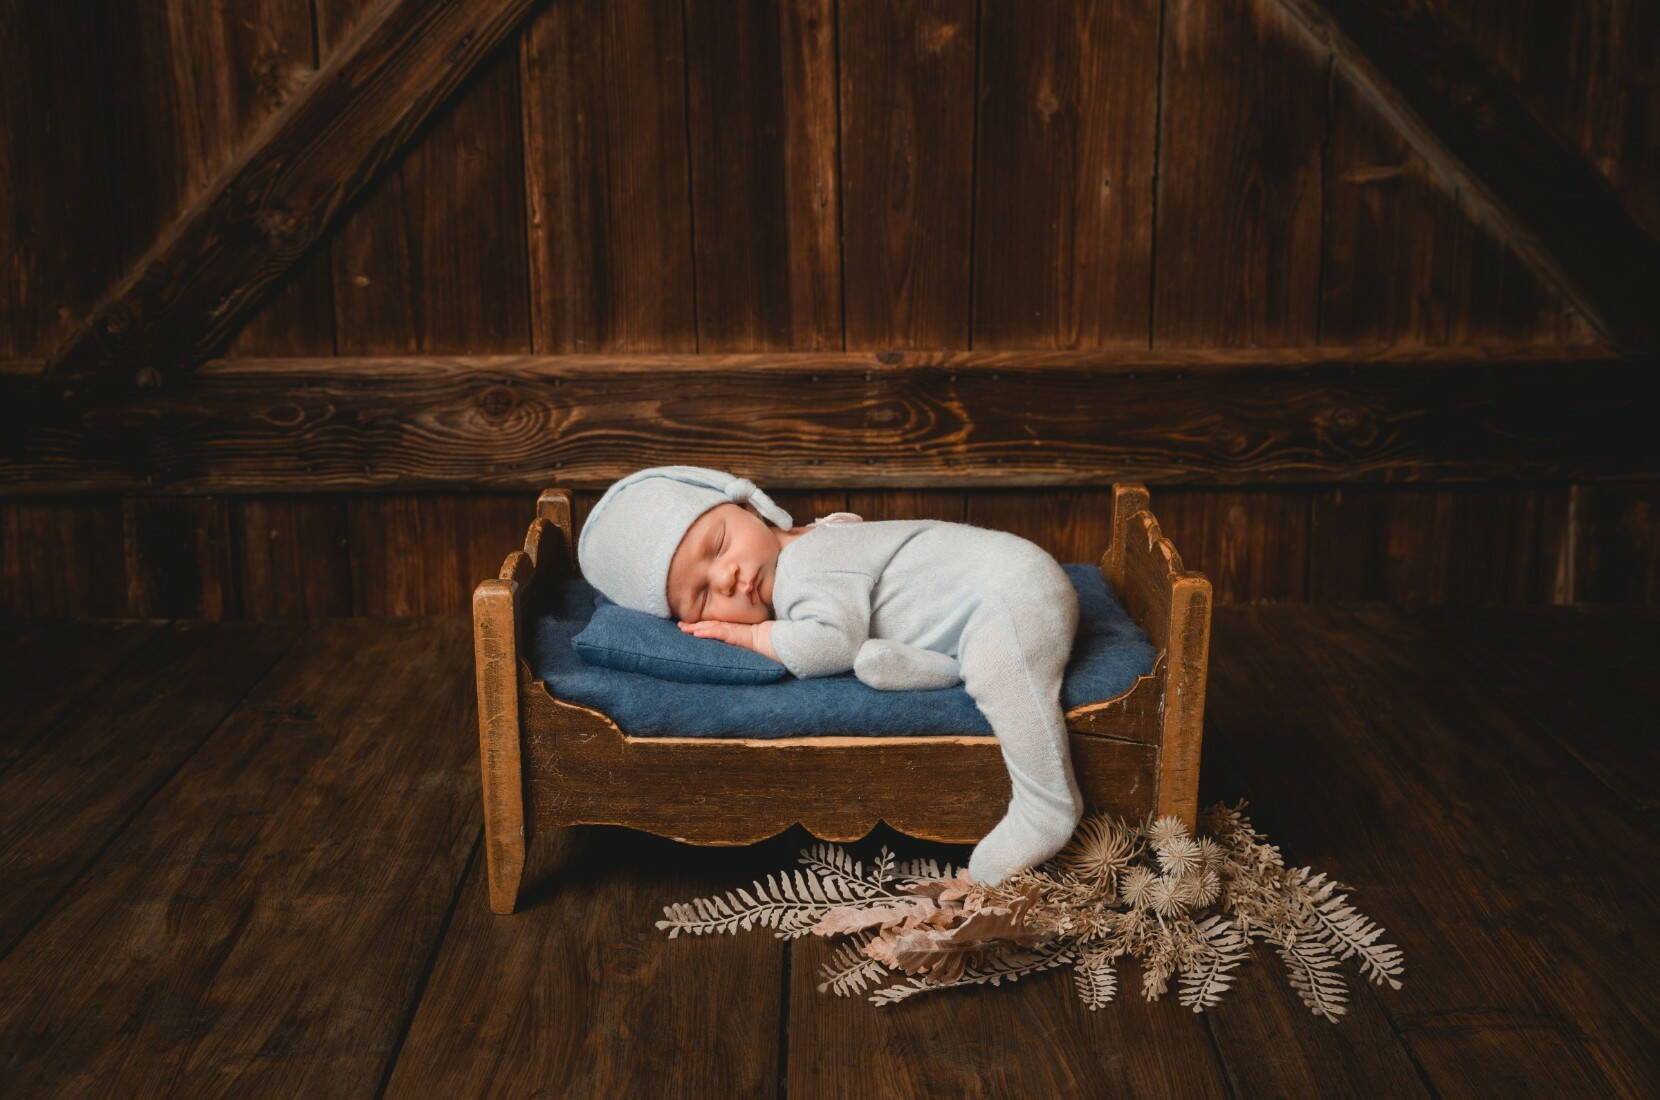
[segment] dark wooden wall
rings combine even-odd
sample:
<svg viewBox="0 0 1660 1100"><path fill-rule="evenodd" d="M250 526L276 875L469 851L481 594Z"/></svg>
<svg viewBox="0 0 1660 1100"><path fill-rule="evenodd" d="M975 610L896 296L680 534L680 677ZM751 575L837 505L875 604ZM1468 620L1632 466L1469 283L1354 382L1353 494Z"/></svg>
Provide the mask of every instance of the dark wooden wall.
<svg viewBox="0 0 1660 1100"><path fill-rule="evenodd" d="M1596 345L1597 333L1552 289L1475 222L1316 44L1268 0L972 1L583 0L542 4L521 33L491 56L223 351L227 357L435 354L967 349ZM343 40L370 0L0 2L0 360L42 359ZM88 492L0 497L0 613L281 617L458 610L529 522L535 492L141 494ZM1154 505L1191 565L1213 575L1220 598L1526 603L1660 599L1660 490L1650 481L1576 483L1567 475L1523 483L1154 485ZM1445 1L1437 6L1449 29L1482 46L1538 113L1605 173L1635 218L1660 230L1660 112L1652 16L1638 0ZM985 479L961 491L858 488L777 494L805 514L847 507L868 516L931 515L1017 530L1069 561L1100 554L1105 487L1009 488ZM576 481L585 508L604 486Z"/></svg>

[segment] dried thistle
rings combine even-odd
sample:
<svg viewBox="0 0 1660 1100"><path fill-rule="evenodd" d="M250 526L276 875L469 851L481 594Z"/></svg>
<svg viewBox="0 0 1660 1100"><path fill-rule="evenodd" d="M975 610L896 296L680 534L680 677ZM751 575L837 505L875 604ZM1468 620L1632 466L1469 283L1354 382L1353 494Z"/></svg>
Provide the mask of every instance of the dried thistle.
<svg viewBox="0 0 1660 1100"><path fill-rule="evenodd" d="M1065 848L1042 866L1014 873L993 888L972 882L964 872L925 859L897 863L885 846L869 873L837 844L818 843L800 853L804 869L716 897L667 906L657 928L701 934L771 926L778 938L848 935L823 968L819 989L847 997L901 970L909 979L874 992L871 1003L888 1005L920 992L965 985L991 984L1071 963L1078 995L1091 1010L1105 1006L1118 991L1114 959L1128 955L1140 961L1143 997L1156 1000L1180 974L1180 1003L1198 1012L1218 1004L1253 937L1271 942L1287 968L1290 984L1315 1013L1335 1023L1346 1010L1347 990L1336 964L1353 954L1369 979L1401 988L1402 951L1376 941L1384 931L1346 904L1345 886L1305 868L1286 869L1280 852L1243 817L1244 800L1232 808L1219 803L1200 814L1199 826L1212 835L1194 838L1172 814L1134 826L1100 812L1086 816Z"/></svg>

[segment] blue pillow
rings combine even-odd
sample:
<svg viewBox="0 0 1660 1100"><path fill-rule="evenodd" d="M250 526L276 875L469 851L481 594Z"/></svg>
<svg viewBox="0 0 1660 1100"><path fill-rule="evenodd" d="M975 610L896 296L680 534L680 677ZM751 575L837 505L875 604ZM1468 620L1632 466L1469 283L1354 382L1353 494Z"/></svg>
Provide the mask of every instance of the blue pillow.
<svg viewBox="0 0 1660 1100"><path fill-rule="evenodd" d="M595 601L595 610L587 625L571 639L575 649L588 664L680 682L722 684L764 684L784 679L789 673L784 665L754 651L713 638L698 638L681 630L676 621L621 607L600 594Z"/></svg>

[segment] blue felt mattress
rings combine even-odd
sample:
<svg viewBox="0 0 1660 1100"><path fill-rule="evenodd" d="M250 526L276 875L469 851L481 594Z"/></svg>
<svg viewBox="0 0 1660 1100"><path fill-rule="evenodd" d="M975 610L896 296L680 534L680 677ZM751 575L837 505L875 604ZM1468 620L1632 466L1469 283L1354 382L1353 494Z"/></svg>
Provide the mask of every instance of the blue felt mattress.
<svg viewBox="0 0 1660 1100"><path fill-rule="evenodd" d="M626 733L635 736L707 736L769 738L825 734L889 735L992 734L990 727L963 687L913 692L883 692L860 683L853 674L742 685L677 682L588 664L571 644L593 613L597 590L578 578L559 583L554 605L534 626L529 662L537 678L545 681L553 696L603 711ZM1141 628L1131 620L1092 562L1062 565L1080 597L1080 623L1062 688L1063 709L1108 700L1128 690L1138 676L1150 673L1156 652Z"/></svg>

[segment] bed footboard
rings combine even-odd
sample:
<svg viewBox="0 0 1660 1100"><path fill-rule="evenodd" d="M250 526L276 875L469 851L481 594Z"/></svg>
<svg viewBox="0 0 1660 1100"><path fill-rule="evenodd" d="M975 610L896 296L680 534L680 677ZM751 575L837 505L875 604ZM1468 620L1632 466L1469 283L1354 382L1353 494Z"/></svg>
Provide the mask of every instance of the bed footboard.
<svg viewBox="0 0 1660 1100"><path fill-rule="evenodd" d="M1177 815L1192 831L1197 813L1198 779L1210 636L1211 584L1202 573L1185 570L1180 556L1149 509L1147 489L1139 484L1115 484L1111 541L1101 563L1109 581L1133 619L1143 627L1154 646L1164 654L1165 672L1160 720L1157 813Z"/></svg>

